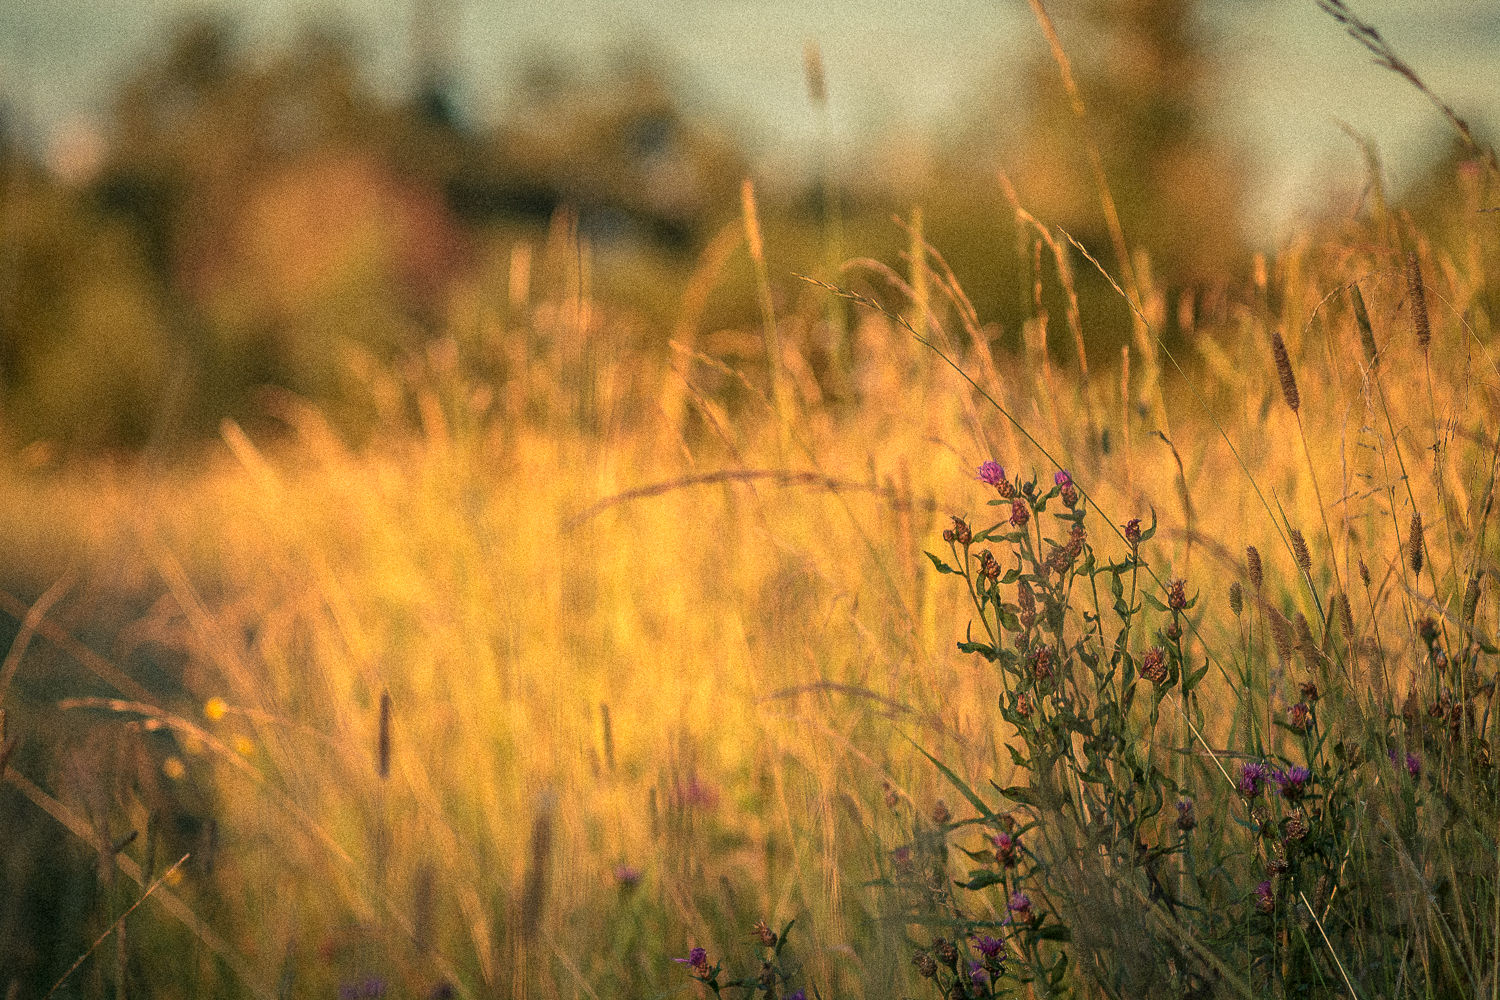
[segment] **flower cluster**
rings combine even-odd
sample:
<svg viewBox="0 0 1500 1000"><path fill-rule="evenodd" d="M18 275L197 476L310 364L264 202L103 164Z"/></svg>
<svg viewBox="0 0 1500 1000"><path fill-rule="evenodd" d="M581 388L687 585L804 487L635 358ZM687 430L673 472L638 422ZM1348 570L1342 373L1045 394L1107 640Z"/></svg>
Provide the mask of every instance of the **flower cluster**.
<svg viewBox="0 0 1500 1000"><path fill-rule="evenodd" d="M1300 766L1294 766L1285 771L1279 770L1274 772L1273 777L1281 797L1292 803L1298 803L1305 794L1312 775L1310 769Z"/></svg>

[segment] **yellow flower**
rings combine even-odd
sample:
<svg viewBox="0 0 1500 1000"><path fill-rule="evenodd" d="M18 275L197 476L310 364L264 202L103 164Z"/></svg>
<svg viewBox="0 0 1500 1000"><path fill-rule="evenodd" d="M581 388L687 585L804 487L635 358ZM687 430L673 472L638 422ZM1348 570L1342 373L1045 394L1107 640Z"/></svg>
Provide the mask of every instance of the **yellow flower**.
<svg viewBox="0 0 1500 1000"><path fill-rule="evenodd" d="M255 744L248 738L242 735L235 737L234 744L235 750L241 755L247 757L252 756L255 751Z"/></svg>
<svg viewBox="0 0 1500 1000"><path fill-rule="evenodd" d="M163 773L168 777L174 780L180 780L186 775L186 769L181 759L175 756L170 756L163 762L162 767Z"/></svg>
<svg viewBox="0 0 1500 1000"><path fill-rule="evenodd" d="M226 702L220 696L213 696L205 703L204 710L204 714L209 720L217 722L222 719L226 712L228 707Z"/></svg>

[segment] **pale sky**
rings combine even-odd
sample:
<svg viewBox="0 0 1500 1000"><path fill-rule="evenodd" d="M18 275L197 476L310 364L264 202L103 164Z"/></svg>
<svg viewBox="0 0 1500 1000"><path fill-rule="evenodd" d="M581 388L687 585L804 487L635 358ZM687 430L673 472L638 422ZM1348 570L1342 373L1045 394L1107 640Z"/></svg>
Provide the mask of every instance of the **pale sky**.
<svg viewBox="0 0 1500 1000"><path fill-rule="evenodd" d="M844 156L855 160L872 142L913 141L951 127L985 87L1014 86L1015 72L1043 51L1039 32L1021 0L952 0L939 4L892 0L576 0L554 5L467 0L445 0L457 14L454 38L463 103L480 121L497 115L522 64L538 50L599 63L629 41L642 40L665 57L691 106L744 133L753 155L780 168L810 163L816 124L803 90L802 53L805 40L816 39L824 53L835 133ZM1338 126L1340 121L1379 142L1391 182L1399 189L1448 133L1439 113L1401 79L1370 64L1369 56L1309 0L1205 0L1210 32L1225 77L1214 123L1240 140L1257 175L1251 214L1263 236L1271 239L1318 199L1332 177L1356 187L1363 170L1357 149ZM270 50L307 18L338 20L357 32L376 84L392 92L401 88L408 63L410 7L399 0L0 0L0 95L10 107L13 126L43 147L50 132L69 122L100 122L111 85L155 50L167 27L187 12L209 10L229 14L251 46ZM1477 128L1500 120L1500 0L1351 0L1351 6ZM1051 4L1068 44L1067 4Z"/></svg>

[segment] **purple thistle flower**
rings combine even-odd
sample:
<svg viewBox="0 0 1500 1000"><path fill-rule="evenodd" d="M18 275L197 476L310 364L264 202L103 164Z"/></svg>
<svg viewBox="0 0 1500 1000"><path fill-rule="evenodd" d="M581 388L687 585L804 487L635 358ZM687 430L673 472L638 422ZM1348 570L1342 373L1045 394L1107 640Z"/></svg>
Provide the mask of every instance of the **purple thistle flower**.
<svg viewBox="0 0 1500 1000"><path fill-rule="evenodd" d="M968 964L969 978L974 982L978 984L984 984L989 982L989 974L981 962L971 960Z"/></svg>
<svg viewBox="0 0 1500 1000"><path fill-rule="evenodd" d="M1311 772L1307 767L1295 766L1286 771L1277 770L1273 776L1278 788L1279 794L1290 802L1300 801L1312 776Z"/></svg>
<svg viewBox="0 0 1500 1000"><path fill-rule="evenodd" d="M1005 470L997 463L992 460L983 463L978 469L978 479L988 485L997 487L1006 480Z"/></svg>
<svg viewBox="0 0 1500 1000"><path fill-rule="evenodd" d="M627 864L615 865L612 871L613 876L622 889L632 889L638 885L641 880L643 874L641 870Z"/></svg>
<svg viewBox="0 0 1500 1000"><path fill-rule="evenodd" d="M988 935L978 935L972 939L973 944L986 959L993 959L1001 953L1004 947L1003 941Z"/></svg>
<svg viewBox="0 0 1500 1000"><path fill-rule="evenodd" d="M1068 472L1060 470L1054 476L1054 482L1057 487L1064 487L1069 485L1073 482Z"/></svg>
<svg viewBox="0 0 1500 1000"><path fill-rule="evenodd" d="M1011 893L1007 905L1014 917L1022 922L1028 922L1032 919L1031 901L1025 893L1018 891Z"/></svg>
<svg viewBox="0 0 1500 1000"><path fill-rule="evenodd" d="M690 966L697 976L706 977L709 971L707 953L703 947L694 947L690 952L688 958L673 958L674 962Z"/></svg>
<svg viewBox="0 0 1500 1000"><path fill-rule="evenodd" d="M799 989L786 996L785 1000L806 1000L805 990L799 988Z"/></svg>
<svg viewBox="0 0 1500 1000"><path fill-rule="evenodd" d="M1258 762L1245 763L1241 768L1237 784L1241 793L1248 798L1256 798L1261 792L1263 783L1270 775L1270 768L1265 764Z"/></svg>
<svg viewBox="0 0 1500 1000"><path fill-rule="evenodd" d="M1414 780L1419 777L1421 770L1421 763L1419 758L1412 752L1408 752L1405 757L1405 766L1410 777Z"/></svg>

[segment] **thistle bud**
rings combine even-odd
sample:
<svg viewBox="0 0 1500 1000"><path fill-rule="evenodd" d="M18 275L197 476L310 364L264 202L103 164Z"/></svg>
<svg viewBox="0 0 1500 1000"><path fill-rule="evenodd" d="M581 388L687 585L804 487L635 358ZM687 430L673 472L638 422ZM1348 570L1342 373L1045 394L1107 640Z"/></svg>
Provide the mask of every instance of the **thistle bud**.
<svg viewBox="0 0 1500 1000"><path fill-rule="evenodd" d="M778 940L778 936L771 931L766 921L762 919L757 921L752 928L752 935L766 948L773 948Z"/></svg>
<svg viewBox="0 0 1500 1000"><path fill-rule="evenodd" d="M1168 678L1168 673L1165 651L1160 646L1151 648L1144 656L1141 667L1141 675L1155 686L1160 687L1165 684Z"/></svg>
<svg viewBox="0 0 1500 1000"><path fill-rule="evenodd" d="M945 540L955 541L962 546L968 546L972 540L972 535L969 527L965 521L961 518L955 516L951 519L955 522L951 532L945 532Z"/></svg>
<svg viewBox="0 0 1500 1000"><path fill-rule="evenodd" d="M957 948L953 943L942 937L938 937L933 941L932 952L940 962L951 970L956 970L958 958Z"/></svg>
<svg viewBox="0 0 1500 1000"><path fill-rule="evenodd" d="M933 979L937 973L937 967L932 955L923 951L915 954L912 961L920 975L924 978Z"/></svg>

